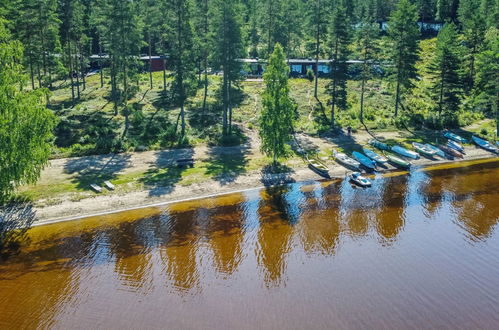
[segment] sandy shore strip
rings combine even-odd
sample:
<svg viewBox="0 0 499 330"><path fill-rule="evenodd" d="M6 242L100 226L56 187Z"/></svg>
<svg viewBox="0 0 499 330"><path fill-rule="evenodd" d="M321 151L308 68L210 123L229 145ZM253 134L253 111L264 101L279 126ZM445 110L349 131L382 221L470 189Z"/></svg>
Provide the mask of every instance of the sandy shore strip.
<svg viewBox="0 0 499 330"><path fill-rule="evenodd" d="M35 207L37 219L33 225L39 225L72 220L120 212L134 209L166 205L171 203L202 198L207 198L230 193L241 192L264 187L269 184L280 184L324 179L312 171L304 163L294 168L292 173L282 174L262 174L262 170L250 171L239 176L232 182L223 185L220 181L211 180L186 186L165 187L164 193L157 193L151 194L151 190L134 191L121 194L97 195L76 201L66 200L62 203L39 207ZM414 166L426 166L449 163L454 163L482 159L499 159L497 156L473 146L466 146L466 157L462 160L432 160L424 158L412 162ZM330 169L331 178L343 178L351 171L338 164L331 159L326 162ZM391 172L398 170L390 165L379 172Z"/></svg>

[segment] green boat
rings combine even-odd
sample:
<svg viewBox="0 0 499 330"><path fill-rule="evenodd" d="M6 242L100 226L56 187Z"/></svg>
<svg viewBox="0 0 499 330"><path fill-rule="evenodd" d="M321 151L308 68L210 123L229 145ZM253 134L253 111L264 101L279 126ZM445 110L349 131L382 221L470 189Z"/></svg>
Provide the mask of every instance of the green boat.
<svg viewBox="0 0 499 330"><path fill-rule="evenodd" d="M402 159L391 154L386 154L386 156L389 162L399 167L405 168L409 168L411 164L408 162Z"/></svg>
<svg viewBox="0 0 499 330"><path fill-rule="evenodd" d="M371 139L368 143L372 146L378 149L385 151L390 151L390 147L386 144L377 140L373 139Z"/></svg>

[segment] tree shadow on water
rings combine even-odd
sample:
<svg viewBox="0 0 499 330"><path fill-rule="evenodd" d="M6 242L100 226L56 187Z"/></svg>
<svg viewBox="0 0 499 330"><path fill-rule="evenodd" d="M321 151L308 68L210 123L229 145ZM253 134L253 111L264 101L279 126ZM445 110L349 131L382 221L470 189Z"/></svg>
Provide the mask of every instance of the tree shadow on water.
<svg viewBox="0 0 499 330"><path fill-rule="evenodd" d="M182 178L182 173L187 169L187 165L182 167L177 166L177 160L182 159L188 159L193 158L194 150L190 148L186 148L184 149L160 151L156 153L156 160L154 168L149 169L140 180L149 191L149 196L160 196L168 194L174 190L175 186Z"/></svg>
<svg viewBox="0 0 499 330"><path fill-rule="evenodd" d="M228 147L211 147L209 151L209 163L207 167L207 173L222 185L226 185L235 181L237 177L246 172L246 166L248 162L247 155L249 152L249 147L245 145L244 146Z"/></svg>
<svg viewBox="0 0 499 330"><path fill-rule="evenodd" d="M130 164L130 154L110 154L112 155L95 156L69 159L64 166L65 173L71 174L76 173L76 176L71 180L76 184L78 189L90 189L90 184L96 184L101 186L104 181L112 180L116 178L118 174Z"/></svg>
<svg viewBox="0 0 499 330"><path fill-rule="evenodd" d="M0 262L5 260L18 252L22 243L27 240L26 232L29 230L36 218L36 214L31 203L23 201L16 201L0 208Z"/></svg>

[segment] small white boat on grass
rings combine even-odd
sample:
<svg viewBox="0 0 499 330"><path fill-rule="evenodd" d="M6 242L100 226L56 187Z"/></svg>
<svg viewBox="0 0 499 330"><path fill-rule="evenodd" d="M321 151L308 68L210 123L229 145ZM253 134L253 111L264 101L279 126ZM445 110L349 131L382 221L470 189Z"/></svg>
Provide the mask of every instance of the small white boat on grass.
<svg viewBox="0 0 499 330"><path fill-rule="evenodd" d="M447 131L442 135L446 138L454 141L460 143L464 144L467 143L467 140L464 138L460 136L449 131Z"/></svg>
<svg viewBox="0 0 499 330"><path fill-rule="evenodd" d="M371 185L371 181L361 175L361 173L357 172L353 172L348 176L350 180L360 186L365 187L370 187Z"/></svg>
<svg viewBox="0 0 499 330"><path fill-rule="evenodd" d="M414 142L412 144L415 150L419 153L427 157L433 158L437 152L431 148L426 145L420 143Z"/></svg>
<svg viewBox="0 0 499 330"><path fill-rule="evenodd" d="M435 156L436 155L442 158L447 158L444 151L439 148L436 146L427 143L427 144L424 145L426 146L435 152Z"/></svg>
<svg viewBox="0 0 499 330"><path fill-rule="evenodd" d="M94 183L95 184L90 184L91 189L98 193L101 193L102 191L102 187L101 187Z"/></svg>
<svg viewBox="0 0 499 330"><path fill-rule="evenodd" d="M448 140L447 146L453 149L458 151L463 154L465 154L464 148L461 144L457 142L452 140Z"/></svg>
<svg viewBox="0 0 499 330"><path fill-rule="evenodd" d="M396 145L391 148L391 151L403 156L406 157L416 160L420 158L419 154L418 153L411 150L409 150L399 145Z"/></svg>
<svg viewBox="0 0 499 330"><path fill-rule="evenodd" d="M105 187L109 190L115 190L115 186L109 181L104 181L104 183Z"/></svg>
<svg viewBox="0 0 499 330"><path fill-rule="evenodd" d="M385 164L388 160L386 157L382 156L371 150L366 148L363 148L363 150L364 154L376 162L380 164Z"/></svg>

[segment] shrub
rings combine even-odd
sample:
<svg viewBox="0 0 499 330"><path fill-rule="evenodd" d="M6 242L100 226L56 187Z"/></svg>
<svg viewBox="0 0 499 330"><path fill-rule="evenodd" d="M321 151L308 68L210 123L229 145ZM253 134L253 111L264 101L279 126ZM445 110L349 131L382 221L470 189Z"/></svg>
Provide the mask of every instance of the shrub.
<svg viewBox="0 0 499 330"><path fill-rule="evenodd" d="M312 69L308 69L306 73L306 77L309 81L313 81L315 77L314 71Z"/></svg>

